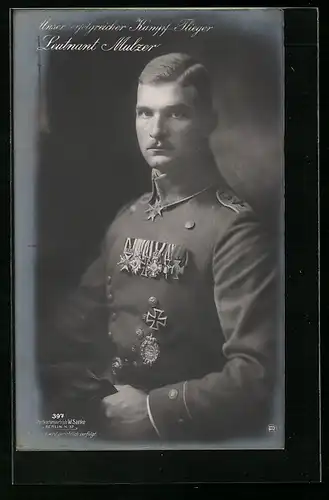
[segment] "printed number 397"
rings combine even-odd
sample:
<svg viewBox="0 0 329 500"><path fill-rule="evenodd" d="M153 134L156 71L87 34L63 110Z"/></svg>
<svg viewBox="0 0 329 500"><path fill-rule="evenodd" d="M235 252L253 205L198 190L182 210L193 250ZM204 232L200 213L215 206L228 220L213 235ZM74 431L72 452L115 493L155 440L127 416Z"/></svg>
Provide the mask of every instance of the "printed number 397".
<svg viewBox="0 0 329 500"><path fill-rule="evenodd" d="M52 415L52 419L57 419L64 418L64 414L60 413L53 413Z"/></svg>

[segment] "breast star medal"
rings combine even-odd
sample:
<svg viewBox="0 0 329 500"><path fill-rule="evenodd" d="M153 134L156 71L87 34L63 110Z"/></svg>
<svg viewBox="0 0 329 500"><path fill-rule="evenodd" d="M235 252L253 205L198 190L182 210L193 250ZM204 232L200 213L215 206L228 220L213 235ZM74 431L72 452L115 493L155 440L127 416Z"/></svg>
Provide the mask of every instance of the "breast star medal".
<svg viewBox="0 0 329 500"><path fill-rule="evenodd" d="M151 333L145 337L140 346L140 353L142 360L145 365L152 366L157 360L160 354L160 349L159 344L156 338Z"/></svg>

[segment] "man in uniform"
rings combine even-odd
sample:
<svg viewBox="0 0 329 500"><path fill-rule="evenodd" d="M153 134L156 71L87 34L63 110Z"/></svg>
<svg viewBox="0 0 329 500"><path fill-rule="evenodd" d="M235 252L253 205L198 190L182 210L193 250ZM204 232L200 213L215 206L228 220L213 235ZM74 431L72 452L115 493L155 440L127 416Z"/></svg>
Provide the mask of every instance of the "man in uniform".
<svg viewBox="0 0 329 500"><path fill-rule="evenodd" d="M236 196L220 176L209 147L209 137L216 124L208 75L205 67L186 54L174 53L158 57L147 64L139 79L136 109L136 129L140 149L151 170L152 191L122 209L107 231L100 257L90 267L56 323L56 346L51 345L43 368L49 391L55 394L52 408L62 412L63 408L73 416L84 416L95 425L100 436L109 439L176 441L215 441L262 433L266 428L273 398L276 358L275 260L268 240L251 207Z"/></svg>

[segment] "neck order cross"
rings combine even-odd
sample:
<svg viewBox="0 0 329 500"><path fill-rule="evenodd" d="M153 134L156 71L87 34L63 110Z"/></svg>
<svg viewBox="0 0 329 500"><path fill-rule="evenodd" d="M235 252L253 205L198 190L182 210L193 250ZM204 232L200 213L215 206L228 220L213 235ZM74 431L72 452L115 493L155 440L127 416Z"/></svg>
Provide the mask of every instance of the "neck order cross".
<svg viewBox="0 0 329 500"><path fill-rule="evenodd" d="M157 199L153 205L149 203L149 207L144 211L148 215L147 220L151 220L153 222L157 216L162 216L162 212L167 209L187 201L199 195L212 187L212 185L208 185L208 186L197 192L184 198L178 200L168 204L162 205L161 200Z"/></svg>

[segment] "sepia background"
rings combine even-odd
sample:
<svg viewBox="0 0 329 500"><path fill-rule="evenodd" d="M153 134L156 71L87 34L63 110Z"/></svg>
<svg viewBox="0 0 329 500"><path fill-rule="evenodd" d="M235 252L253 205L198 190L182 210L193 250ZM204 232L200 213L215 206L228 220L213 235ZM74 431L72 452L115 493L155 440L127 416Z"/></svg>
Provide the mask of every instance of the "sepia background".
<svg viewBox="0 0 329 500"><path fill-rule="evenodd" d="M16 240L18 295L17 319L18 393L25 393L28 382L22 374L22 366L29 368L37 357L38 335L46 335L41 326L61 297L77 283L82 272L97 255L105 231L118 209L129 200L150 189L150 172L139 151L135 134L135 106L137 79L145 64L152 58L168 52L186 52L199 59L209 70L213 79L214 103L218 113L218 125L211 138L211 144L219 170L238 195L250 204L276 236L279 250L283 254L283 165L284 153L283 102L283 12L277 9L173 11L116 11L48 10L16 11L14 22L14 60ZM40 23L48 18L62 24L112 21L116 19L122 23L134 23L141 16L156 25L191 18L198 24L215 26L211 31L191 37L186 33L167 33L161 37L145 32L133 33L131 41L140 36L143 43L161 43L160 47L148 52L120 52L36 51L41 37L49 33L39 29ZM103 32L74 36L73 43L91 43L100 36L102 43L111 43L128 33ZM21 441L25 441L26 421L19 423ZM72 32L60 31L63 41L72 36ZM36 406L40 405L38 389L33 391ZM35 347L26 351L27 337ZM31 319L27 330L26 320Z"/></svg>

